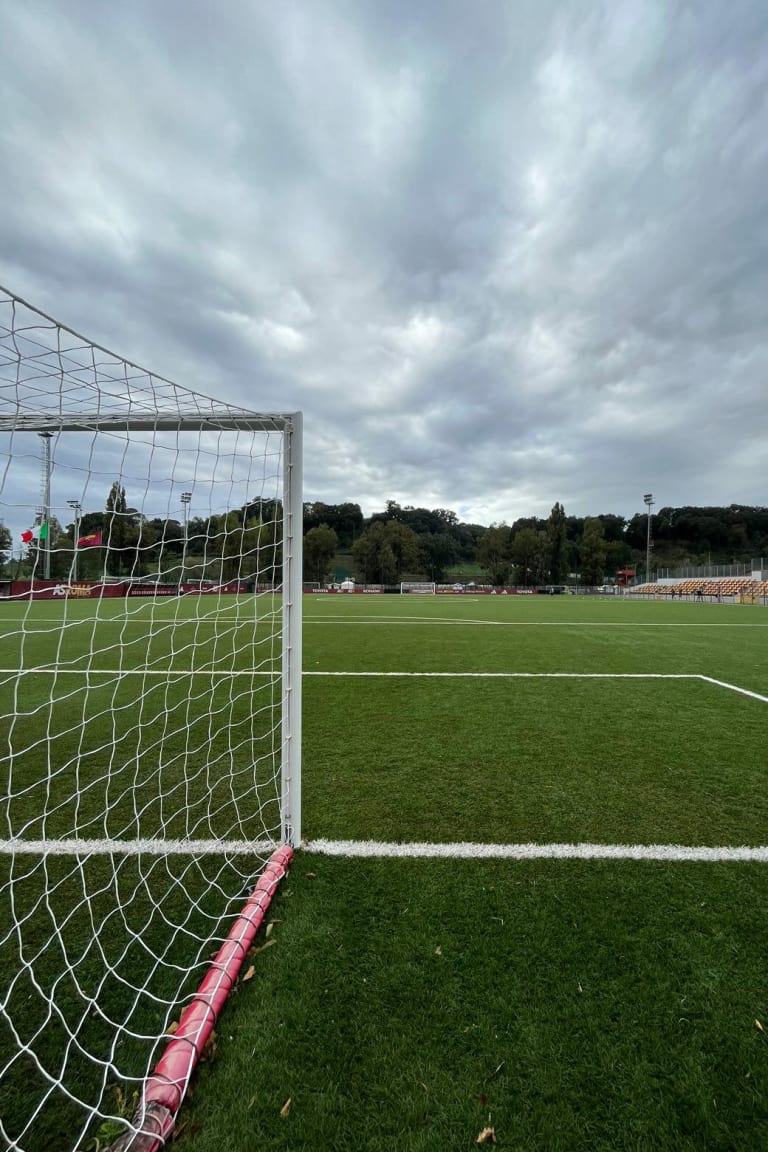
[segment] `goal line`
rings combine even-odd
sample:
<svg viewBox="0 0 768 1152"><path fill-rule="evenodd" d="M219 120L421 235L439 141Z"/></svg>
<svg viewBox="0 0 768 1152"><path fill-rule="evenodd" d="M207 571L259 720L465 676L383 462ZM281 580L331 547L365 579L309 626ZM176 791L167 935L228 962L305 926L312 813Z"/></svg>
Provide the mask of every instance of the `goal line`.
<svg viewBox="0 0 768 1152"><path fill-rule="evenodd" d="M728 861L768 863L768 846L691 846L672 844L529 843L507 844L461 842L453 843L404 843L319 839L303 843L303 850L329 856L364 858L442 859L495 859L522 860L545 859L576 860L603 860L724 862Z"/></svg>
<svg viewBox="0 0 768 1152"><path fill-rule="evenodd" d="M768 846L752 846L656 844L551 843L397 842L363 840L334 840L319 838L302 842L301 851L333 857L359 858L532 860L536 859L657 861L662 862L750 862L768 863ZM17 840L0 840L0 855L79 856L199 856L203 855L260 856L274 851L279 845L268 841L226 840L155 840L74 839L25 841Z"/></svg>

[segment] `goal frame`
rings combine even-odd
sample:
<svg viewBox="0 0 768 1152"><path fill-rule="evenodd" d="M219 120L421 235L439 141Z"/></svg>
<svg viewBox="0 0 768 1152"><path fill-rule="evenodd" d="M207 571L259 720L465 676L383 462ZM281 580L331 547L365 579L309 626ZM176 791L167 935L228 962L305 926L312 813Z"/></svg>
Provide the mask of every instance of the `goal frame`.
<svg viewBox="0 0 768 1152"><path fill-rule="evenodd" d="M400 594L435 595L437 588L436 582L431 581L401 581L400 588Z"/></svg>
<svg viewBox="0 0 768 1152"><path fill-rule="evenodd" d="M301 844L301 771L302 579L303 501L302 480L303 458L303 417L301 412L265 414L251 413L201 415L197 413L104 415L100 414L53 412L49 414L16 413L12 416L0 416L0 432L13 433L105 432L124 431L181 433L188 431L282 432L283 438L283 519L282 604L281 703L281 842L295 848Z"/></svg>

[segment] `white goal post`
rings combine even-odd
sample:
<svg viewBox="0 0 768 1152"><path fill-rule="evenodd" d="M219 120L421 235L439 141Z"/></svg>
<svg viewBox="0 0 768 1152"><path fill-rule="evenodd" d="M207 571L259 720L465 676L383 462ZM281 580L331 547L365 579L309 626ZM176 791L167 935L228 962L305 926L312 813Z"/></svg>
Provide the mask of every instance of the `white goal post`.
<svg viewBox="0 0 768 1152"><path fill-rule="evenodd" d="M0 1144L22 1152L45 1146L158 1148L169 1136L195 1063L301 835L302 414L256 413L201 396L108 352L0 287L0 523L8 543L0 610L0 763L4 784L0 805L0 1073L9 1105L0 1109Z"/></svg>
<svg viewBox="0 0 768 1152"><path fill-rule="evenodd" d="M436 583L432 582L406 581L402 581L400 587L401 594L436 595Z"/></svg>

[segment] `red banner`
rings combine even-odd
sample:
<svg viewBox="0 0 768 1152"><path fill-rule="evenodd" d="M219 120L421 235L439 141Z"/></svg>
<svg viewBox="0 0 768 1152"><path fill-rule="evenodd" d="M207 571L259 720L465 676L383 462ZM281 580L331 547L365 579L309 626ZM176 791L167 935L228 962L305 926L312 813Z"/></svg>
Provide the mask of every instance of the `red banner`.
<svg viewBox="0 0 768 1152"><path fill-rule="evenodd" d="M102 545L102 534L101 529L93 533L79 537L77 543L78 548L98 547Z"/></svg>

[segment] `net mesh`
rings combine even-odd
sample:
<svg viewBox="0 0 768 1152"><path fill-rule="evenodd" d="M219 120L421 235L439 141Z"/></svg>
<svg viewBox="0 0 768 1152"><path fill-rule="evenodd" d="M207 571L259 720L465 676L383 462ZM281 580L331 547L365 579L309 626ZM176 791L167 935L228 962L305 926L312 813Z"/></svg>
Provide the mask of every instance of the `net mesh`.
<svg viewBox="0 0 768 1152"><path fill-rule="evenodd" d="M0 545L5 560L0 593L0 755L4 785L0 802L0 1133L12 1149L83 1146L95 1138L103 1144L122 1130L169 1027L193 994L210 958L282 833L281 770L285 624L282 596L285 416L259 416L192 393L101 349L0 289Z"/></svg>

